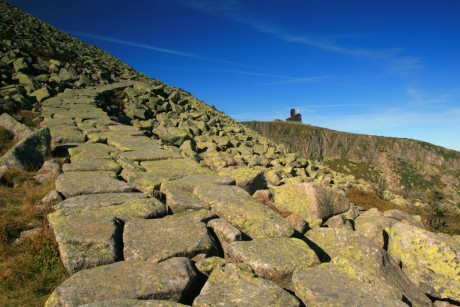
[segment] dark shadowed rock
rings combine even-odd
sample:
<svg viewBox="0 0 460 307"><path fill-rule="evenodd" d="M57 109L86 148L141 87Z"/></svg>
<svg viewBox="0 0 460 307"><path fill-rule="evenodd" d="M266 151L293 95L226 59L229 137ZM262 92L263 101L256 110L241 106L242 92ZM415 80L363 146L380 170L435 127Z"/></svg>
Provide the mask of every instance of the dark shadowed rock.
<svg viewBox="0 0 460 307"><path fill-rule="evenodd" d="M83 304L111 299L159 299L175 301L179 301L186 296L188 292L193 285L196 278L196 273L192 267L190 261L186 258L174 258L157 264L141 261L124 261L91 269L81 271L73 275L58 287L54 291L48 299L45 306L49 307L54 306L78 306Z"/></svg>
<svg viewBox="0 0 460 307"><path fill-rule="evenodd" d="M220 219L214 219L208 222L207 226L212 229L214 233L219 241L220 245L226 254L228 244L233 242L242 240L242 235L241 231L234 227L229 222L224 219L218 218Z"/></svg>
<svg viewBox="0 0 460 307"><path fill-rule="evenodd" d="M14 167L26 170L33 170L41 167L43 163L49 156L51 152L50 144L51 140L50 132L49 128L42 128L32 133L19 142L4 155L0 159L0 165L5 165L9 167Z"/></svg>

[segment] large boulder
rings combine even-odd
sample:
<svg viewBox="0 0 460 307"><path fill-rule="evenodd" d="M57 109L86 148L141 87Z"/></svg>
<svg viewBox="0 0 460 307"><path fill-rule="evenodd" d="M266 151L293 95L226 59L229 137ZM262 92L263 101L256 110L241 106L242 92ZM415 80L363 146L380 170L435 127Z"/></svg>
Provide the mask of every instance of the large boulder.
<svg viewBox="0 0 460 307"><path fill-rule="evenodd" d="M196 273L191 264L189 259L185 258L173 258L158 264L141 261L123 261L108 265L81 271L73 275L63 283L55 289L44 305L48 307L55 306L77 306L89 303L111 299L159 299L175 301L180 301L186 298L196 279Z"/></svg>
<svg viewBox="0 0 460 307"><path fill-rule="evenodd" d="M331 258L338 257L346 259L350 262L361 267L380 279L385 279L387 283L395 288L402 293L408 300L414 304L428 304L429 300L420 289L409 280L400 269L395 262L390 259L384 249L378 246L368 238L356 232L343 228L336 229L332 228L319 228L308 231L306 234L307 239L311 241L310 245L319 255L322 261L326 261Z"/></svg>
<svg viewBox="0 0 460 307"><path fill-rule="evenodd" d="M5 165L9 167L15 167L24 170L35 170L41 167L44 161L50 156L51 150L50 144L51 140L50 129L45 127L30 134L19 142L4 155L0 159L0 165Z"/></svg>
<svg viewBox="0 0 460 307"><path fill-rule="evenodd" d="M274 199L275 205L283 211L288 211L296 214L302 217L308 222L310 227L318 226L329 217L345 212L350 209L350 204L343 193L333 188L327 188L314 183L291 183L271 188L274 195Z"/></svg>
<svg viewBox="0 0 460 307"><path fill-rule="evenodd" d="M375 278L371 276L366 276L359 267L347 272L341 264L331 263L324 263L318 266L307 268L303 268L296 271L293 276L293 283L296 296L300 298L306 306L386 306L390 307L395 306L407 306L401 299L396 291L388 293L389 287L380 281L377 284ZM359 277L364 275L364 280L360 280ZM348 269L352 267L345 267Z"/></svg>
<svg viewBox="0 0 460 307"><path fill-rule="evenodd" d="M391 229L389 235L388 253L400 266L410 279L426 293L434 297L441 299L448 299L460 302L460 243L453 240L445 240L440 236L436 234L405 223L396 223Z"/></svg>
<svg viewBox="0 0 460 307"><path fill-rule="evenodd" d="M27 126L17 121L17 120L7 113L3 113L0 117L0 127L2 127L9 131L13 134L15 140L21 140L32 133L32 129L31 129Z"/></svg>
<svg viewBox="0 0 460 307"><path fill-rule="evenodd" d="M193 302L193 306L272 306L300 306L298 300L273 282L260 278L256 277L251 274L240 269L234 264L229 264L222 268L218 268L213 271L203 288L200 294Z"/></svg>
<svg viewBox="0 0 460 307"><path fill-rule="evenodd" d="M295 238L268 238L266 239L258 239L251 241L239 241L229 244L227 251L228 257L234 261L248 264L258 276L278 283L289 284L292 273L298 268L314 266L321 263L315 253L306 243L299 239Z"/></svg>
<svg viewBox="0 0 460 307"><path fill-rule="evenodd" d="M384 216L384 214L375 208L373 208L361 214L355 221L355 231L365 236L371 240L377 245L382 248L386 247L388 236L388 232L392 225L398 222L398 220Z"/></svg>
<svg viewBox="0 0 460 307"><path fill-rule="evenodd" d="M293 228L280 216L268 207L252 198L246 191L241 188L234 186L224 185L205 184L197 186L194 190L194 194L200 199L209 204L213 212L226 220L245 234L253 239L275 237L290 237L294 232Z"/></svg>
<svg viewBox="0 0 460 307"><path fill-rule="evenodd" d="M111 307L115 306L134 307L183 307L188 306L182 304L171 301L159 300L146 300L142 299L138 300L134 299L114 299L110 300L106 300L94 302L88 304L80 305L80 307Z"/></svg>

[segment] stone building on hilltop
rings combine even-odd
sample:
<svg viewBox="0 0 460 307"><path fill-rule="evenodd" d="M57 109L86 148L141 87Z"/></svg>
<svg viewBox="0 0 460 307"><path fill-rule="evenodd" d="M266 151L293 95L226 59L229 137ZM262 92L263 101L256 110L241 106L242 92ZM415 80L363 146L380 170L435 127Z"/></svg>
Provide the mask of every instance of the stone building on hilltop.
<svg viewBox="0 0 460 307"><path fill-rule="evenodd" d="M300 113L296 113L296 111L293 107L290 111L290 117L286 119L286 121L291 122L297 122L301 123L302 121L301 115Z"/></svg>

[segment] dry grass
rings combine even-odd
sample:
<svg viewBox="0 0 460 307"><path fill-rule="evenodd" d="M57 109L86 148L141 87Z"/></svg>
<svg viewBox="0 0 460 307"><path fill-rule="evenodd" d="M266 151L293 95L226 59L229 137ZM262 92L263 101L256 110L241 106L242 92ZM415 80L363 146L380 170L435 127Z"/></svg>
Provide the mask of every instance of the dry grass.
<svg viewBox="0 0 460 307"><path fill-rule="evenodd" d="M374 192L365 191L354 188L347 191L346 195L350 202L367 210L375 208L382 212L392 209L397 209L405 211L410 214L415 215L420 215L424 224L426 229L433 232L441 232L453 235L454 234L460 234L460 215L451 212L440 210L438 206L433 206L428 209L420 209L416 207L413 207L408 210L403 209L390 202L384 200L377 196Z"/></svg>
<svg viewBox="0 0 460 307"><path fill-rule="evenodd" d="M350 202L357 206L363 207L364 209L368 210L372 208L376 208L380 211L385 211L393 209L400 209L396 205L390 202L384 200L377 196L374 192L361 190L360 189L352 188L345 193Z"/></svg>
<svg viewBox="0 0 460 307"><path fill-rule="evenodd" d="M67 274L60 260L53 233L48 227L46 218L47 210L37 210L37 203L55 186L52 182L40 184L34 182L32 178L33 174L14 170L8 173L5 180L8 185L0 185L0 244L0 301L5 306L43 306L46 299L53 289L66 278ZM19 243L14 243L22 231L39 227L43 229L35 236L23 240Z"/></svg>

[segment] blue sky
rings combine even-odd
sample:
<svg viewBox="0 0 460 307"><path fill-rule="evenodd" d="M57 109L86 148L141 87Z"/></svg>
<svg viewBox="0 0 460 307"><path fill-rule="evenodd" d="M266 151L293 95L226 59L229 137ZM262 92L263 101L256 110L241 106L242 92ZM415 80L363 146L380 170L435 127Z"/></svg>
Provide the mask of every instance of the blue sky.
<svg viewBox="0 0 460 307"><path fill-rule="evenodd" d="M384 0L324 0L320 1L300 0L269 0L261 1L239 0L152 0L148 1L94 0L65 1L59 0L9 0L13 4L80 39L103 49L145 74L188 91L200 99L240 121L286 119L292 106L301 112L305 123L341 131L418 139L460 151L460 0Z"/></svg>

